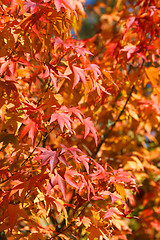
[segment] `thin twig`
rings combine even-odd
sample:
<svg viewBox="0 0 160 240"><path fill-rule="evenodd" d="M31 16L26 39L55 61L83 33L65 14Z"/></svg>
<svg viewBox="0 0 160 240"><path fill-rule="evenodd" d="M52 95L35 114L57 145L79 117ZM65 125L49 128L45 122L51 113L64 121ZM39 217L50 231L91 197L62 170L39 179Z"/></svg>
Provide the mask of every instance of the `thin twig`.
<svg viewBox="0 0 160 240"><path fill-rule="evenodd" d="M72 221L69 225L64 228L64 230L62 227L60 231L50 238L50 240L56 239L54 238L56 237L60 234L64 232L73 225L75 224L75 221ZM86 202L80 212L78 213L77 217L79 217L86 208L87 207L89 202Z"/></svg>
<svg viewBox="0 0 160 240"><path fill-rule="evenodd" d="M26 159L22 162L21 166L23 166L25 162L27 162L38 147L40 144L42 140L42 135L41 137L37 144L27 158L28 159ZM43 136L43 141L42 145L44 146L45 143L49 134L53 131L54 128L53 128L47 133L46 131L44 138Z"/></svg>
<svg viewBox="0 0 160 240"><path fill-rule="evenodd" d="M106 128L105 132L101 139L101 141L98 145L96 150L94 154L93 152L92 158L94 158L98 155L97 154L99 151L102 145L105 141L108 136L110 135L113 130L113 129L118 121L120 120L120 118L124 111L126 107L127 103L128 103L135 88L135 85L133 85L129 93L128 98L127 98L122 110L121 111L118 116L114 123L112 125L110 129Z"/></svg>
<svg viewBox="0 0 160 240"><path fill-rule="evenodd" d="M22 162L21 167L26 163L24 162L27 162L35 151L40 144L42 139L42 135L41 137L37 144L27 158L28 159L26 159Z"/></svg>
<svg viewBox="0 0 160 240"><path fill-rule="evenodd" d="M30 160L30 158L33 154L40 144L42 140L42 135L41 137L37 144L32 151L24 161L22 162L21 167L29 160ZM43 136L43 141L42 145L43 147L46 142L48 135L52 132L54 128L52 128L47 134L46 132L44 138ZM2 180L0 184L2 184L9 180L14 174L20 170L21 169L17 169L13 174L10 175L12 176L10 176L4 180L3 181Z"/></svg>

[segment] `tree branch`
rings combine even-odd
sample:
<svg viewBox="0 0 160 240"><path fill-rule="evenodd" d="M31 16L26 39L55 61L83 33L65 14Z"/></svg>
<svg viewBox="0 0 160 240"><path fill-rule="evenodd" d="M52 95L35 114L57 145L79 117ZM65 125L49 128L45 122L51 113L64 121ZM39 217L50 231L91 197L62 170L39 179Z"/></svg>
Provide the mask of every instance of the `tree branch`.
<svg viewBox="0 0 160 240"><path fill-rule="evenodd" d="M108 128L107 127L104 134L101 138L101 141L98 145L96 150L95 153L93 153L91 157L94 158L95 158L100 150L102 145L105 141L108 136L110 135L113 130L113 129L118 121L120 120L120 118L124 111L126 107L126 106L130 99L132 94L135 89L135 85L133 85L131 89L124 105L122 110L121 111L118 116L114 123L112 125L110 129Z"/></svg>

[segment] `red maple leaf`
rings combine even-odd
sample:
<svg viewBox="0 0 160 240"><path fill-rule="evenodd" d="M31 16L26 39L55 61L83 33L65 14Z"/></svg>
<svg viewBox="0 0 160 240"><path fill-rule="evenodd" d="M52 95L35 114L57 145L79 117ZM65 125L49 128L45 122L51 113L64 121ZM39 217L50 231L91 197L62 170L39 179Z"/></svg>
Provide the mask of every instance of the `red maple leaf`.
<svg viewBox="0 0 160 240"><path fill-rule="evenodd" d="M79 175L77 171L69 169L68 168L65 172L64 177L67 183L71 185L73 187L79 189L79 185L78 185L77 181L74 180L74 177L77 177Z"/></svg>
<svg viewBox="0 0 160 240"><path fill-rule="evenodd" d="M86 89L86 82L84 69L77 67L73 65L74 66L72 66L75 77L74 79L74 83L72 89L74 89L76 85L77 85L80 80L81 79Z"/></svg>
<svg viewBox="0 0 160 240"><path fill-rule="evenodd" d="M69 148L68 149L65 145L61 144L62 148L61 154L64 153L69 153L70 152L73 156L75 160L79 163L80 163L79 156L77 153L82 153L83 155L83 153L80 149L73 147Z"/></svg>
<svg viewBox="0 0 160 240"><path fill-rule="evenodd" d="M130 59L134 54L135 53L140 49L137 47L137 46L130 43L127 44L129 45L127 45L122 49L120 50L122 51L126 51L127 53L127 59Z"/></svg>
<svg viewBox="0 0 160 240"><path fill-rule="evenodd" d="M86 137L89 133L91 131L94 137L96 145L97 145L97 137L96 130L94 126L92 120L91 122L90 117L89 117L85 119L84 118L85 129L85 133L84 138L86 138Z"/></svg>
<svg viewBox="0 0 160 240"><path fill-rule="evenodd" d="M64 127L66 124L66 126L71 133L72 133L71 127L71 123L73 122L67 114L63 112L59 112L55 111L51 116L50 123L51 123L57 120L60 126L61 131L63 132Z"/></svg>
<svg viewBox="0 0 160 240"><path fill-rule="evenodd" d="M61 175L57 173L56 175L53 175L49 181L49 182L47 186L47 190L46 195L48 195L51 190L54 186L59 185L59 187L61 191L64 198L65 200L66 198L66 183L64 179Z"/></svg>
<svg viewBox="0 0 160 240"><path fill-rule="evenodd" d="M50 163L50 169L51 173L52 173L54 169L57 165L59 161L66 165L67 167L68 165L64 156L59 154L59 152L55 151L50 150L52 149L47 150L46 148L38 148L43 152L34 159L36 160L40 160L40 159L42 160L41 164L44 165L48 164L49 161Z"/></svg>
<svg viewBox="0 0 160 240"><path fill-rule="evenodd" d="M35 144L35 143L37 135L38 128L38 124L29 118L27 119L22 121L22 123L26 125L23 129L20 136L20 140L29 132L30 137L32 141L33 147Z"/></svg>
<svg viewBox="0 0 160 240"><path fill-rule="evenodd" d="M83 119L82 116L84 116L82 112L77 108L79 107L66 108L68 107L64 106L59 109L61 110L65 110L63 111L69 113L70 117L72 114L75 114L78 119L83 123Z"/></svg>
<svg viewBox="0 0 160 240"><path fill-rule="evenodd" d="M92 70L93 72L95 82L98 78L99 75L102 79L103 78L102 74L98 65L94 64L90 64L87 68L87 70Z"/></svg>
<svg viewBox="0 0 160 240"><path fill-rule="evenodd" d="M70 148L68 148L62 144L61 143L62 149L61 154L66 153L70 154L71 152L71 156L73 156L77 163L83 162L84 165L88 174L89 174L89 159L80 149L72 147ZM77 153L81 154L83 155L78 155Z"/></svg>

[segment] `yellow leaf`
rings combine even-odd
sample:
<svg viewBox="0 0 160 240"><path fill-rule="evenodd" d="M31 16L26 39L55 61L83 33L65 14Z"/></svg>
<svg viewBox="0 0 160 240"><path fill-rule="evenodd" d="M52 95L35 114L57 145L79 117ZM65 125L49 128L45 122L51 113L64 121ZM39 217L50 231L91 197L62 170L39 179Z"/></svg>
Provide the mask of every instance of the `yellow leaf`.
<svg viewBox="0 0 160 240"><path fill-rule="evenodd" d="M23 1L21 0L16 0L18 6L21 8L23 14Z"/></svg>
<svg viewBox="0 0 160 240"><path fill-rule="evenodd" d="M148 80L149 82L150 80L153 85L157 85L158 84L159 86L159 72L160 72L159 68L150 67L145 69L146 75L146 82Z"/></svg>
<svg viewBox="0 0 160 240"><path fill-rule="evenodd" d="M129 107L128 112L129 110L129 113L135 120L139 121L139 118L137 113L135 109Z"/></svg>
<svg viewBox="0 0 160 240"><path fill-rule="evenodd" d="M92 214L93 214L93 218L99 221L101 217L100 216L99 212L98 212L91 210Z"/></svg>
<svg viewBox="0 0 160 240"><path fill-rule="evenodd" d="M62 238L64 240L69 240L71 239L66 236L67 235L62 234L57 235Z"/></svg>
<svg viewBox="0 0 160 240"><path fill-rule="evenodd" d="M134 160L137 166L136 169L139 170L144 170L143 166L140 160L135 156L131 156L132 160Z"/></svg>
<svg viewBox="0 0 160 240"><path fill-rule="evenodd" d="M65 220L66 224L67 227L67 223L68 215L66 209L64 206L64 202L60 199L58 199L60 198L56 199L55 203L58 209L57 209L59 212L63 210Z"/></svg>
<svg viewBox="0 0 160 240"><path fill-rule="evenodd" d="M120 195L121 196L123 201L127 200L126 199L126 193L123 185L119 184L115 184L116 190Z"/></svg>
<svg viewBox="0 0 160 240"><path fill-rule="evenodd" d="M118 218L114 218L113 220L112 218L112 222L114 225L115 226L121 231L125 230L130 231L130 228L129 228L127 223L123 220Z"/></svg>
<svg viewBox="0 0 160 240"><path fill-rule="evenodd" d="M151 68L147 68L145 69L146 73L145 82L146 85L149 80L151 82L153 86L153 91L158 95L158 99L160 103L160 82L159 80L160 68L149 67Z"/></svg>
<svg viewBox="0 0 160 240"><path fill-rule="evenodd" d="M105 233L100 229L99 229L102 234L102 235L105 240L109 240L109 238L105 235L107 234L103 234Z"/></svg>
<svg viewBox="0 0 160 240"><path fill-rule="evenodd" d="M91 223L91 221L88 217L82 216L84 217L78 217L77 219L77 223L76 223L78 227L81 226L82 223L86 228L90 227Z"/></svg>

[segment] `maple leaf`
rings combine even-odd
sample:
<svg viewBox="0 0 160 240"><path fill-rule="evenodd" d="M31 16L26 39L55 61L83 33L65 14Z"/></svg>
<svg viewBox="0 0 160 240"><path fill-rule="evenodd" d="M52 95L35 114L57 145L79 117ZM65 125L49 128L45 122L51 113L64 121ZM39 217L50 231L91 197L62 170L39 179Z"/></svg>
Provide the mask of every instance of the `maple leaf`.
<svg viewBox="0 0 160 240"><path fill-rule="evenodd" d="M84 138L86 138L86 137L89 133L91 131L94 137L96 145L97 145L97 137L96 130L94 126L92 121L90 119L92 118L89 117L83 120L85 125L85 133Z"/></svg>
<svg viewBox="0 0 160 240"><path fill-rule="evenodd" d="M81 155L83 156L78 156L78 159L81 163L82 161L84 165L88 174L89 174L89 160L87 156L85 155Z"/></svg>
<svg viewBox="0 0 160 240"><path fill-rule="evenodd" d="M146 76L145 79L145 83L148 83L150 81L153 87L153 91L155 91L158 96L158 97L160 103L160 93L159 78L160 68L158 67L159 68L152 67L148 67L150 68L145 68L145 72Z"/></svg>
<svg viewBox="0 0 160 240"><path fill-rule="evenodd" d="M112 176L110 180L113 181L120 183L123 182L129 183L130 182L134 183L135 182L135 178L132 176L131 178L131 174L129 172L125 171L121 168L117 169L119 170L113 170L114 174L114 176Z"/></svg>
<svg viewBox="0 0 160 240"><path fill-rule="evenodd" d="M121 196L123 201L127 200L126 199L126 193L123 185L121 184L115 184L116 190L120 195Z"/></svg>
<svg viewBox="0 0 160 240"><path fill-rule="evenodd" d="M8 208L9 224L9 225L12 230L17 221L18 215L22 216L24 219L28 219L28 216L25 210L21 208L20 210L20 206L18 204L14 205L12 204L8 204Z"/></svg>
<svg viewBox="0 0 160 240"><path fill-rule="evenodd" d="M112 95L104 88L106 87L101 86L103 85L97 82L95 82L94 87L92 90L98 89L97 90L97 92L100 98L102 98L102 94L106 94L104 95L108 94L106 95Z"/></svg>
<svg viewBox="0 0 160 240"><path fill-rule="evenodd" d="M100 230L100 228L99 230L96 226L92 225L88 228L87 229L87 230L89 233L88 239L90 240L94 240L96 236L99 240L100 238L100 237L102 234Z"/></svg>
<svg viewBox="0 0 160 240"><path fill-rule="evenodd" d="M65 158L56 151L48 150L45 148L40 148L42 147L38 148L43 152L34 159L36 160L40 160L40 159L42 160L41 164L44 165L48 164L49 161L50 163L50 169L51 173L52 173L54 169L57 165L59 161L60 161L67 166L68 166L68 165Z"/></svg>
<svg viewBox="0 0 160 240"><path fill-rule="evenodd" d="M57 83L53 73L51 72L50 71L50 76L53 84L56 90L57 90Z"/></svg>
<svg viewBox="0 0 160 240"><path fill-rule="evenodd" d="M103 77L99 66L95 64L89 64L89 66L85 69L88 70L92 70L94 75L94 77L95 83L97 80L99 75L102 79Z"/></svg>
<svg viewBox="0 0 160 240"><path fill-rule="evenodd" d="M57 82L56 78L58 79L65 78L70 80L70 79L67 75L71 74L73 72L69 73L65 72L63 75L61 72L57 71L55 67L50 64L45 64L45 71L44 73L40 73L38 76L41 78L48 78L46 77L50 76L51 80L56 91L57 91ZM58 49L58 46L56 44L58 44L57 41L59 42L56 37L55 41L55 45L56 45Z"/></svg>
<svg viewBox="0 0 160 240"><path fill-rule="evenodd" d="M104 68L103 73L107 78L108 79L118 88L119 91L119 89L118 85L114 82L112 76L111 75L111 71L106 71Z"/></svg>
<svg viewBox="0 0 160 240"><path fill-rule="evenodd" d="M114 193L112 193L108 191L104 191L100 193L103 195L109 195L111 198L112 206L113 204L114 203L118 200L121 202L125 209L125 215L129 214L128 213L127 208L127 206L126 202L121 199L122 198L121 195L118 195ZM118 190L122 191L120 192L124 198L124 191L123 190L119 188ZM125 196L126 198L126 193ZM116 214L118 214L117 212Z"/></svg>
<svg viewBox="0 0 160 240"><path fill-rule="evenodd" d="M21 0L12 0L11 7L11 13L12 13L17 10L15 9L20 7L22 10L23 12L23 1Z"/></svg>
<svg viewBox="0 0 160 240"><path fill-rule="evenodd" d="M50 123L51 123L57 120L60 126L61 131L63 132L63 131L65 124L66 126L70 132L71 134L72 132L71 127L71 123L73 122L70 118L66 113L60 112L55 111L51 116Z"/></svg>
<svg viewBox="0 0 160 240"><path fill-rule="evenodd" d="M137 54L137 55L144 59L145 60L146 60L146 56L143 49L144 49L144 48L143 44L135 45L134 45L130 43L127 44L129 45L127 45L122 49L120 50L122 51L126 51L127 53L127 59L129 60L133 57L136 52Z"/></svg>
<svg viewBox="0 0 160 240"><path fill-rule="evenodd" d="M10 204L8 205L8 209L9 223L10 227L12 230L15 224L16 224L17 218L18 217L17 214L19 209L18 205L14 205Z"/></svg>
<svg viewBox="0 0 160 240"><path fill-rule="evenodd" d="M83 118L82 117L84 116L82 112L78 109L78 107L67 108L66 106L63 106L59 109L69 113L70 117L72 114L75 114L79 120L83 123Z"/></svg>
<svg viewBox="0 0 160 240"><path fill-rule="evenodd" d="M77 67L73 65L72 66L75 77L74 79L74 83L72 89L74 89L76 85L77 85L80 80L81 79L86 89L86 82L84 69Z"/></svg>
<svg viewBox="0 0 160 240"><path fill-rule="evenodd" d="M111 198L112 204L119 199L118 196L117 196L114 194L108 191L104 191L100 193L103 195L109 195Z"/></svg>
<svg viewBox="0 0 160 240"><path fill-rule="evenodd" d="M91 223L91 221L88 217L82 216L84 217L78 217L80 218L76 219L76 224L78 227L82 225L83 223L86 228L90 227Z"/></svg>
<svg viewBox="0 0 160 240"><path fill-rule="evenodd" d="M82 4L84 1L82 0L82 3L78 0L79 1L75 1L75 3L78 8L82 14L84 16L85 16L85 12Z"/></svg>
<svg viewBox="0 0 160 240"><path fill-rule="evenodd" d="M127 32L133 24L135 22L136 18L135 16L132 16L128 18L127 26L126 31Z"/></svg>
<svg viewBox="0 0 160 240"><path fill-rule="evenodd" d="M57 181L58 179L58 184L63 195L64 199L66 199L66 183L64 179L63 177L62 179L62 176L58 174L58 178Z"/></svg>
<svg viewBox="0 0 160 240"><path fill-rule="evenodd" d="M54 0L55 5L58 12L59 12L62 7L64 7L68 9L73 10L73 9L70 3L66 0Z"/></svg>
<svg viewBox="0 0 160 240"><path fill-rule="evenodd" d="M71 152L74 157L74 159L78 161L79 163L78 159L79 155L78 157L77 151L79 153L83 153L80 149L73 147L69 148L68 149L65 145L61 144L62 148L61 154L65 152L65 153L69 151Z"/></svg>
<svg viewBox="0 0 160 240"><path fill-rule="evenodd" d="M43 112L41 108L42 107L38 107L32 102L23 102L24 106L25 105L27 106L19 109L22 110L27 110L27 114L30 115L35 112L40 112L38 113L43 114Z"/></svg>
<svg viewBox="0 0 160 240"><path fill-rule="evenodd" d="M52 41L54 44L54 50L56 51L60 46L64 44L63 40L61 38L57 37L55 38L53 38Z"/></svg>
<svg viewBox="0 0 160 240"><path fill-rule="evenodd" d="M74 48L76 52L78 57L81 56L83 57L83 60L86 65L86 54L89 55L93 55L90 51L82 46L75 46L75 48Z"/></svg>
<svg viewBox="0 0 160 240"><path fill-rule="evenodd" d="M108 210L107 211L104 216L104 220L107 218L113 217L112 216L114 213L118 215L119 216L123 216L123 214L117 209L119 208L113 207L112 207Z"/></svg>
<svg viewBox="0 0 160 240"><path fill-rule="evenodd" d="M114 213L114 209L112 208L111 208L105 213L104 217L104 221L107 217L108 218L112 217L113 213Z"/></svg>
<svg viewBox="0 0 160 240"><path fill-rule="evenodd" d="M61 144L62 148L61 154L71 152L71 153L76 161L76 162L81 163L79 162L83 162L84 165L88 174L89 174L89 159L80 149L72 147L71 148L67 148L65 145ZM83 154L80 156L78 154L77 153Z"/></svg>
<svg viewBox="0 0 160 240"><path fill-rule="evenodd" d="M111 59L113 59L113 57L117 47L118 47L118 43L112 42L110 43L109 43L107 47L106 54L109 53Z"/></svg>
<svg viewBox="0 0 160 240"><path fill-rule="evenodd" d="M120 50L122 51L126 51L127 53L127 59L129 59L134 55L132 54L136 53L139 49L137 46L130 43L127 45L122 49Z"/></svg>
<svg viewBox="0 0 160 240"><path fill-rule="evenodd" d="M73 187L77 189L79 189L79 185L78 184L74 179L74 177L78 177L79 175L77 171L69 169L68 168L65 172L64 177L67 183L71 185Z"/></svg>
<svg viewBox="0 0 160 240"><path fill-rule="evenodd" d="M44 148L38 148L43 152L34 159L36 160L38 160L42 159L42 160L41 164L44 165L48 164L48 162L50 162L50 166L51 172L52 173L54 168L55 168L59 160L58 157L58 153L56 151L48 150Z"/></svg>
<svg viewBox="0 0 160 240"><path fill-rule="evenodd" d="M23 8L26 13L30 8L31 13L35 13L37 9L37 8L40 4L37 3L30 0L26 0L24 3L24 7Z"/></svg>
<svg viewBox="0 0 160 240"><path fill-rule="evenodd" d="M63 195L64 199L66 199L66 184L65 180L61 175L57 173L56 175L53 175L49 181L48 185L47 186L47 190L46 195L48 195L51 190L55 185L59 185L59 187Z"/></svg>
<svg viewBox="0 0 160 240"><path fill-rule="evenodd" d="M9 59L8 61L5 62L1 65L0 70L0 74L3 74L6 70L8 66L10 63Z"/></svg>
<svg viewBox="0 0 160 240"><path fill-rule="evenodd" d="M23 129L20 135L20 140L29 132L30 137L32 141L33 147L35 144L35 143L37 135L38 128L38 124L29 118L27 119L22 121L22 123L26 125Z"/></svg>
<svg viewBox="0 0 160 240"><path fill-rule="evenodd" d="M58 179L57 175L52 175L52 176L48 183L47 188L46 195L48 195L53 187L58 184Z"/></svg>

